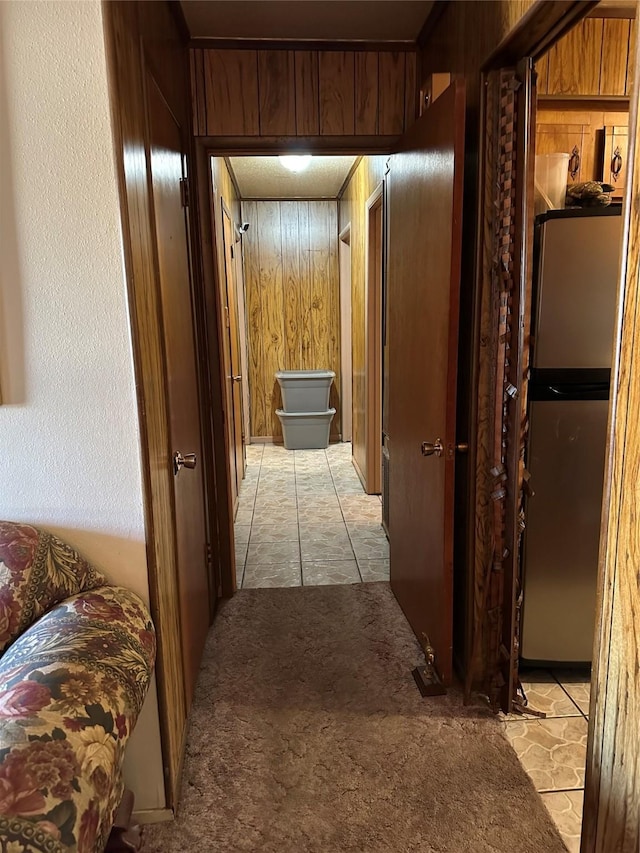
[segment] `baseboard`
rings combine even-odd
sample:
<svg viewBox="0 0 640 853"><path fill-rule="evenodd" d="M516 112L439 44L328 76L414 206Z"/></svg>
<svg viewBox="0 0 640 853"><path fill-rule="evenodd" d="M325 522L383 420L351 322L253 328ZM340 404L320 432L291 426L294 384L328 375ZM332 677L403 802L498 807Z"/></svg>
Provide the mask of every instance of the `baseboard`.
<svg viewBox="0 0 640 853"><path fill-rule="evenodd" d="M135 809L132 814L132 824L152 824L164 822L171 822L176 818L173 810L165 808L159 808L157 809L151 809L136 811Z"/></svg>

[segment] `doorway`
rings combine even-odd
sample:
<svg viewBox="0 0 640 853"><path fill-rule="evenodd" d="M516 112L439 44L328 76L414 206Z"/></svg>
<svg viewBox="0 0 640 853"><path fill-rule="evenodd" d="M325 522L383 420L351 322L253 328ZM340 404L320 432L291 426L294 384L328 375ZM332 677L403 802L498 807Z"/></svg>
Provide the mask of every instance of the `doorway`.
<svg viewBox="0 0 640 853"><path fill-rule="evenodd" d="M299 585L389 579L388 540L381 527L380 494L367 495L356 473L359 448L371 452L367 434L381 417L382 176L386 157L313 156L306 172L290 175L278 157L212 157L214 229L222 215L224 258L222 303L225 314L224 345L232 359L234 312L228 311L231 262L242 263L243 294L239 294L237 318L245 311L246 325L238 324L239 360L247 364L245 388L249 401L249 420L245 430L248 464L243 478L237 477L239 498L235 503L236 586ZM284 402L277 376L279 371L301 371L327 369L335 374L329 391L329 447L290 451L283 446L282 416ZM234 258L228 257L233 229L238 234ZM359 364L358 382L354 384L352 364ZM229 426L231 448L234 424Z"/></svg>
<svg viewBox="0 0 640 853"><path fill-rule="evenodd" d="M510 494L508 515L520 529L509 543L520 559L513 589L513 622L509 624L516 672L519 661L521 688L513 703L523 717L505 722L506 731L572 851L580 850L589 720L598 703L590 702L591 662L600 603L598 587L600 523L607 482L605 461L609 440L612 357L616 348L616 323L624 215L623 206L630 77L635 52L632 10L609 18L606 8L597 8L536 59L529 105L520 104L531 129L531 141L519 140L515 165L531 179L520 179L514 210L523 210L521 243L527 258L517 290L522 334L515 352L512 338L509 359L518 362L525 381L516 389L522 418L506 425L507 444L522 450L521 497ZM525 758L546 737L553 737L560 750L532 768ZM493 73L507 85L511 72L528 89L526 61L515 69ZM583 61L574 66L568 59L579 46ZM614 54L621 59L615 68L603 59ZM555 167L558 179L549 179Z"/></svg>

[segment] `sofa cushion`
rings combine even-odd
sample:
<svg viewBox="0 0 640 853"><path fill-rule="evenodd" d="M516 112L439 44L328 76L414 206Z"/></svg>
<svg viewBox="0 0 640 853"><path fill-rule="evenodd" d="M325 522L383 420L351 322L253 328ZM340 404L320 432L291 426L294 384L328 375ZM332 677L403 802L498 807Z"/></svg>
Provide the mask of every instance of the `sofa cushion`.
<svg viewBox="0 0 640 853"><path fill-rule="evenodd" d="M0 654L28 627L55 604L77 593L103 586L107 580L71 547L50 533L30 525L12 522L0 521Z"/></svg>
<svg viewBox="0 0 640 853"><path fill-rule="evenodd" d="M103 851L123 789L121 770L125 746L140 711L152 671L155 654L155 634L146 606L134 593L119 587L106 586L70 597L50 610L11 645L0 660L0 837L12 853L66 853Z"/></svg>

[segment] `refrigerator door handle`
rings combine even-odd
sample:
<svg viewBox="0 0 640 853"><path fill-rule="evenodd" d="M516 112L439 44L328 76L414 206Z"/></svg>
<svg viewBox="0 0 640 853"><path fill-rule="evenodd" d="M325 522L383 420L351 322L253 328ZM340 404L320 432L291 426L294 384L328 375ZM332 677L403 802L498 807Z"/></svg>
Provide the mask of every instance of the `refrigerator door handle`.
<svg viewBox="0 0 640 853"><path fill-rule="evenodd" d="M578 398L582 395L589 396L595 393L600 393L608 391L609 387L607 383L583 383L585 384L576 385L566 390L553 385L548 386L549 390L555 395L562 398Z"/></svg>

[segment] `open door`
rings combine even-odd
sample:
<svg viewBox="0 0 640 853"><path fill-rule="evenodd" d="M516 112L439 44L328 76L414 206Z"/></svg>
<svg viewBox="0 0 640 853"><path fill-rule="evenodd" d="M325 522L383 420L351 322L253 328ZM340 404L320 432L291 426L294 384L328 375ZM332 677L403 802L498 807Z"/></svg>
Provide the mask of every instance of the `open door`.
<svg viewBox="0 0 640 853"><path fill-rule="evenodd" d="M390 575L392 589L421 644L433 647L436 669L444 684L450 683L452 670L454 468L456 453L455 431L463 182L464 128L465 105L463 84L457 80L435 101L403 138L398 152L390 158L388 181L388 268L389 422L388 426L389 478Z"/></svg>
<svg viewBox="0 0 640 853"><path fill-rule="evenodd" d="M212 612L211 587L209 577L202 463L202 444L198 379L192 307L187 225L182 195L183 167L181 131L155 82L148 77L150 161L167 375L171 445L171 457L167 460L174 468L174 504L172 508L176 533L180 623L187 709L191 702ZM172 521L167 507L167 525Z"/></svg>
<svg viewBox="0 0 640 853"><path fill-rule="evenodd" d="M231 479L233 490L232 498L235 505L245 473L245 438L243 420L242 384L244 380L241 366L236 289L236 273L234 227L230 213L223 201L222 212L225 270L225 281L222 285L222 299L224 306L226 332L224 344L226 377L226 389L228 413L227 424L229 435Z"/></svg>

